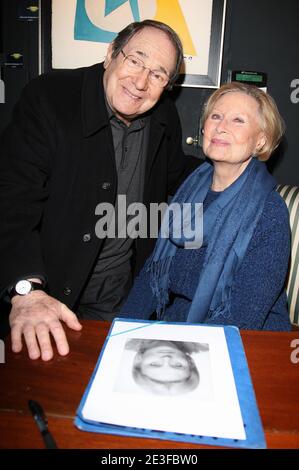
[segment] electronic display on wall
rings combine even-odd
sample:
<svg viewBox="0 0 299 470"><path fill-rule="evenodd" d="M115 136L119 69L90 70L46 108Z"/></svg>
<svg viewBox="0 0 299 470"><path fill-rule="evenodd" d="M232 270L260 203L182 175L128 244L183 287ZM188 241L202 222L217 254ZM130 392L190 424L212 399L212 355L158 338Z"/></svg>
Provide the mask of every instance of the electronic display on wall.
<svg viewBox="0 0 299 470"><path fill-rule="evenodd" d="M254 85L266 92L267 90L267 74L263 72L251 71L237 71L233 70L235 71L229 71L228 82L235 81L248 84Z"/></svg>

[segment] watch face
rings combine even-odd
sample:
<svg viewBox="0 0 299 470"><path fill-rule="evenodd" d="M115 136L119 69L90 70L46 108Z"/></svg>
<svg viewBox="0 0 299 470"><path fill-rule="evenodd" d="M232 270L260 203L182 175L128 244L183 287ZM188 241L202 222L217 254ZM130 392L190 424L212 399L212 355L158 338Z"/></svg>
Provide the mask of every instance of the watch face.
<svg viewBox="0 0 299 470"><path fill-rule="evenodd" d="M21 280L16 284L15 291L20 295L25 295L29 293L32 289L32 287L30 281L26 280Z"/></svg>

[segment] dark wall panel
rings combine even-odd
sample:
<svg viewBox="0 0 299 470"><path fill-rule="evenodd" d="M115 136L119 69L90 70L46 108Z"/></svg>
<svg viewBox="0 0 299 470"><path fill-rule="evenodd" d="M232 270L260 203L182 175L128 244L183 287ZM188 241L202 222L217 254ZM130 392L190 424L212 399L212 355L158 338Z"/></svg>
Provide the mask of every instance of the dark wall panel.
<svg viewBox="0 0 299 470"><path fill-rule="evenodd" d="M0 35L1 39L0 52L3 62L5 59L6 55L17 52L23 55L24 67L2 67L2 73L5 83L6 100L5 104L0 104L0 133L9 121L13 107L20 95L22 89L26 83L38 74L38 20L28 21L19 19L20 7L26 3L19 0L0 0Z"/></svg>
<svg viewBox="0 0 299 470"><path fill-rule="evenodd" d="M268 92L273 96L284 119L287 127L286 136L280 149L270 162L270 167L273 167L273 173L281 183L299 184L299 155L298 132L299 105L291 102L291 83L295 78L299 79L299 30L298 26L299 10L299 0L262 0L240 1L234 0L233 4L231 26L232 24L230 60L230 69L245 69L262 71L268 73Z"/></svg>

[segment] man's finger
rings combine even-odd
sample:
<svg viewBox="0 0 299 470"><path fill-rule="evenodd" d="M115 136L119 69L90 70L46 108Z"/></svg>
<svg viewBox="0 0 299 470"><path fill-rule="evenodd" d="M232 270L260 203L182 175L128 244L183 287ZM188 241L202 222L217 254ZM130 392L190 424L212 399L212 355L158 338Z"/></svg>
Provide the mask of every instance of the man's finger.
<svg viewBox="0 0 299 470"><path fill-rule="evenodd" d="M13 352L18 353L22 350L22 331L21 326L15 325L14 324L11 328L11 334L12 348Z"/></svg>
<svg viewBox="0 0 299 470"><path fill-rule="evenodd" d="M77 316L65 305L63 304L61 304L61 320L63 320L69 328L73 329L78 331L82 329L82 326L78 320Z"/></svg>
<svg viewBox="0 0 299 470"><path fill-rule="evenodd" d="M29 356L32 359L38 359L40 356L40 349L39 349L36 337L35 328L31 325L25 325L24 329L23 327L23 332L25 343L27 347Z"/></svg>
<svg viewBox="0 0 299 470"><path fill-rule="evenodd" d="M54 323L56 324L50 325L50 330L53 336L56 343L57 349L59 353L59 354L63 356L68 354L69 352L69 347L65 333L63 328L60 322L59 323L58 321Z"/></svg>
<svg viewBox="0 0 299 470"><path fill-rule="evenodd" d="M53 355L53 350L51 344L49 329L49 327L44 323L42 322L37 325L36 326L35 330L37 338L41 353L41 357L43 361L48 361L52 359Z"/></svg>

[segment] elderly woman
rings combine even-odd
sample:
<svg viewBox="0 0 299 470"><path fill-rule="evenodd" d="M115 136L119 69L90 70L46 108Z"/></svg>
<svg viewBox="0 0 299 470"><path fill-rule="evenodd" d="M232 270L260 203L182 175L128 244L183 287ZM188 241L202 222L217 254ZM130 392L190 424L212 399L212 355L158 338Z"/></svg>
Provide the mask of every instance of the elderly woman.
<svg viewBox="0 0 299 470"><path fill-rule="evenodd" d="M211 95L206 105L203 117L203 151L210 161L204 163L187 178L174 197L173 202L184 203L203 202L203 242L201 247L196 249L185 249L186 238L174 238L171 231L168 239L159 236L154 252L148 260L136 281L122 310L121 316L143 319L156 318L163 320L225 325L234 325L243 329L290 330L290 324L284 287L288 264L290 245L290 236L288 211L282 199L275 190L276 182L268 172L265 163L279 143L283 133L284 125L273 99L267 94L253 86L236 83L231 83L223 86Z"/></svg>

